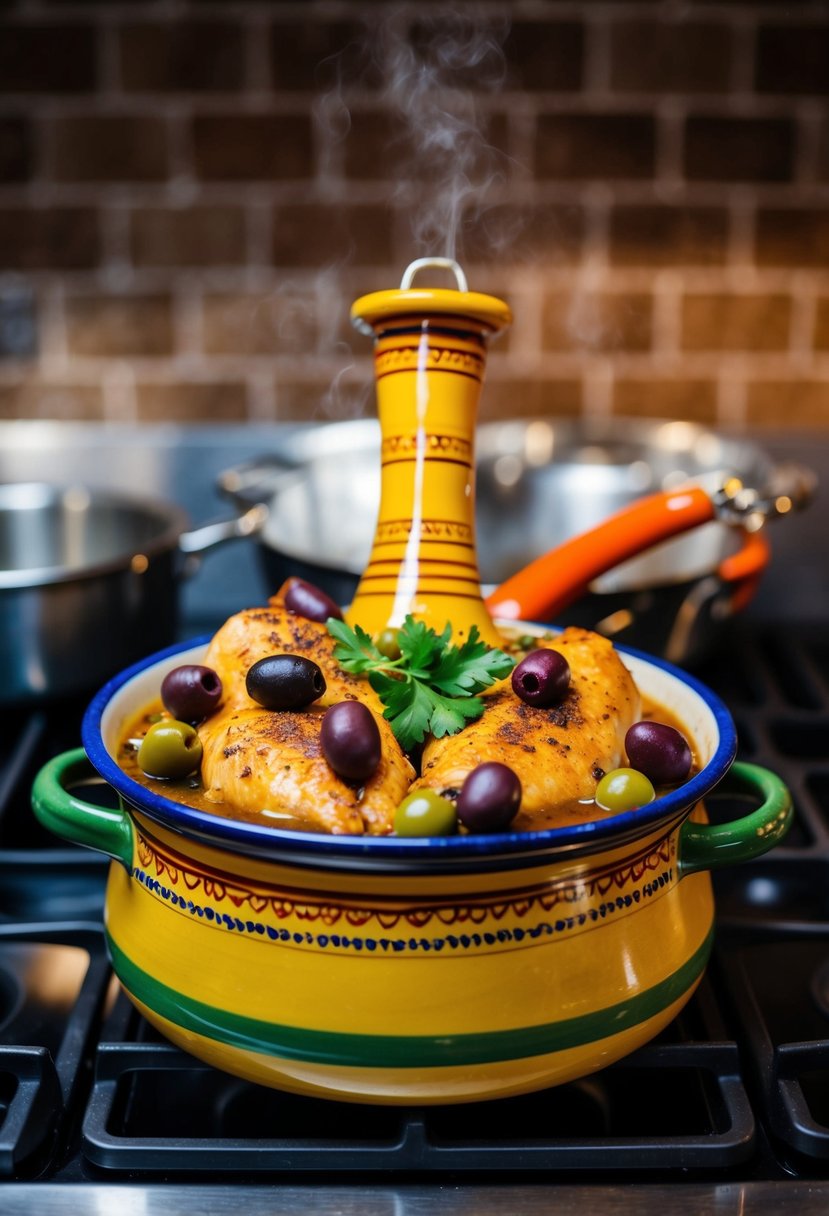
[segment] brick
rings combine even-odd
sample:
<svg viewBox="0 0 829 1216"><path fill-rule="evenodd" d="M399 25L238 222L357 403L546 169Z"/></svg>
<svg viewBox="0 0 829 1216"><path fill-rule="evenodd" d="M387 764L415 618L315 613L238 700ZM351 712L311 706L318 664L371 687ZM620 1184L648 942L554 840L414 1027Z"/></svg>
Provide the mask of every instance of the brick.
<svg viewBox="0 0 829 1216"><path fill-rule="evenodd" d="M278 290L266 293L218 293L206 295L203 302L204 349L211 354L271 355L280 353L309 355L317 345L316 298L312 292Z"/></svg>
<svg viewBox="0 0 829 1216"><path fill-rule="evenodd" d="M237 265L246 261L246 228L244 212L233 206L199 206L188 208L146 208L132 212L130 238L133 262L138 266L200 266Z"/></svg>
<svg viewBox="0 0 829 1216"><path fill-rule="evenodd" d="M651 348L652 297L646 293L614 292L584 292L572 291L547 293L544 298L542 312L542 346L547 350L644 351Z"/></svg>
<svg viewBox="0 0 829 1216"><path fill-rule="evenodd" d="M68 348L72 355L102 357L157 356L173 353L173 333L170 297L161 295L107 295L68 296L65 302L66 327Z"/></svg>
<svg viewBox="0 0 829 1216"><path fill-rule="evenodd" d="M274 381L274 388L277 418L281 421L333 421L374 415L374 393L371 366L367 365L361 378L350 378L336 374L309 380L296 380L286 373L277 374Z"/></svg>
<svg viewBox="0 0 829 1216"><path fill-rule="evenodd" d="M563 22L522 21L515 18L503 44L503 52L507 67L507 88L520 90L563 92L578 90L582 87L584 75L584 26L579 22Z"/></svg>
<svg viewBox="0 0 829 1216"><path fill-rule="evenodd" d="M728 213L723 208L661 205L619 205L612 210L610 221L610 259L618 265L672 266L676 264L699 265L717 265L725 260L729 229Z"/></svg>
<svg viewBox="0 0 829 1216"><path fill-rule="evenodd" d="M456 180L462 175L472 183L485 183L498 166L504 166L504 176L507 172L504 158L508 145L508 126L506 116L501 113L483 115L474 124L460 119L456 130L452 119L448 116L442 129L448 134L446 144L431 140L427 148L401 119L385 112L352 110L348 134L344 142L344 170L347 177L357 180L386 180L397 182L405 178L423 182Z"/></svg>
<svg viewBox="0 0 829 1216"><path fill-rule="evenodd" d="M376 62L372 61L369 45L370 38L366 26L356 21L317 21L303 19L296 21L275 21L270 28L269 48L272 84L278 90L298 90L323 92L334 87L358 84L362 87L378 87L380 77Z"/></svg>
<svg viewBox="0 0 829 1216"><path fill-rule="evenodd" d="M489 374L482 391L479 414L482 421L529 416L573 416L581 413L583 402L582 384L578 378L558 379L547 379L542 377L498 378Z"/></svg>
<svg viewBox="0 0 829 1216"><path fill-rule="evenodd" d="M824 351L829 349L829 297L823 297L818 299L817 304L814 343L815 349Z"/></svg>
<svg viewBox="0 0 829 1216"><path fill-rule="evenodd" d="M490 266L501 260L515 260L535 264L541 263L549 266L574 264L580 258L584 242L585 216L581 206L558 206L505 204L485 208L478 213L472 213L464 219L461 247L465 258Z"/></svg>
<svg viewBox="0 0 829 1216"><path fill-rule="evenodd" d="M48 209L18 208L0 208L0 269L20 271L84 269L96 266L100 255L100 238L97 212L93 208L70 207L59 207Z"/></svg>
<svg viewBox="0 0 829 1216"><path fill-rule="evenodd" d="M320 334L320 348L327 353L333 352L338 358L341 352L350 349L356 354L371 355L371 339L357 330L351 321L350 314L351 304L357 299L376 290L400 285L401 267L396 265L387 273L375 269L347 268L341 271L323 272L316 284L318 305L317 315Z"/></svg>
<svg viewBox="0 0 829 1216"><path fill-rule="evenodd" d="M823 182L829 181L829 116L824 115L821 127L819 141L817 175L819 180Z"/></svg>
<svg viewBox="0 0 829 1216"><path fill-rule="evenodd" d="M241 27L238 23L192 21L173 23L144 23L127 25L119 31L119 57L122 87L128 92L148 91L152 92L233 91L240 89L243 82L243 52Z"/></svg>
<svg viewBox="0 0 829 1216"><path fill-rule="evenodd" d="M764 427L783 430L825 428L829 417L829 380L801 379L772 380L765 379L747 384L746 423L749 427Z"/></svg>
<svg viewBox="0 0 829 1216"><path fill-rule="evenodd" d="M103 395L98 385L81 385L58 381L44 380L29 374L17 382L0 384L0 419L40 419L100 421L104 415Z"/></svg>
<svg viewBox="0 0 829 1216"><path fill-rule="evenodd" d="M613 413L617 415L680 419L711 424L717 422L717 386L713 381L693 378L687 376L667 377L618 377L613 386Z"/></svg>
<svg viewBox="0 0 829 1216"><path fill-rule="evenodd" d="M406 137L406 127L403 121L383 111L353 111L344 145L344 170L347 177L359 180L397 179L403 175L408 176L407 162L413 151Z"/></svg>
<svg viewBox="0 0 829 1216"><path fill-rule="evenodd" d="M755 83L757 90L762 93L821 95L829 94L829 23L824 22L818 25L762 25L757 32L757 53Z"/></svg>
<svg viewBox="0 0 829 1216"><path fill-rule="evenodd" d="M728 25L685 21L628 20L612 24L610 29L611 49L611 86L621 92L695 93L726 92L729 86L733 40L732 31Z"/></svg>
<svg viewBox="0 0 829 1216"><path fill-rule="evenodd" d="M93 91L97 83L96 54L96 34L91 25L57 24L27 25L4 21L0 37L0 93L46 93L61 94Z"/></svg>
<svg viewBox="0 0 829 1216"><path fill-rule="evenodd" d="M389 209L379 205L346 205L310 203L302 205L283 205L274 209L272 255L274 265L294 267L305 266L317 269L327 263L349 259L358 264L386 264L392 260L392 217Z"/></svg>
<svg viewBox="0 0 829 1216"><path fill-rule="evenodd" d="M541 114L538 119L534 151L534 168L536 177L556 179L643 179L653 175L655 159L655 123L651 114Z"/></svg>
<svg viewBox="0 0 829 1216"><path fill-rule="evenodd" d="M760 264L779 266L797 265L824 270L829 264L829 213L824 209L766 208L760 210L756 217L756 259Z"/></svg>
<svg viewBox="0 0 829 1216"><path fill-rule="evenodd" d="M789 345L791 325L792 302L790 296L779 293L763 293L753 294L721 292L687 293L682 302L682 347L687 350L744 351L763 351L786 350Z"/></svg>
<svg viewBox="0 0 829 1216"><path fill-rule="evenodd" d="M10 116L0 119L0 182L6 183L25 180L30 176L33 162L33 143L31 125L27 118Z"/></svg>
<svg viewBox="0 0 829 1216"><path fill-rule="evenodd" d="M313 175L313 156L311 122L307 115L246 114L204 115L195 118L192 125L194 165L197 175L206 180L255 180L264 181L308 178Z"/></svg>
<svg viewBox="0 0 829 1216"><path fill-rule="evenodd" d="M690 180L713 181L783 182L791 180L793 175L796 132L795 123L790 118L730 118L711 116L690 116L686 122L684 160L685 175Z"/></svg>
<svg viewBox="0 0 829 1216"><path fill-rule="evenodd" d="M140 383L136 386L137 413L141 422L166 422L199 423L231 421L244 421L247 417L247 389L245 383L212 379L207 382L180 381Z"/></svg>
<svg viewBox="0 0 829 1216"><path fill-rule="evenodd" d="M57 181L72 182L156 181L165 179L168 171L168 155L166 126L163 119L147 116L109 115L56 118L52 123L53 173Z"/></svg>

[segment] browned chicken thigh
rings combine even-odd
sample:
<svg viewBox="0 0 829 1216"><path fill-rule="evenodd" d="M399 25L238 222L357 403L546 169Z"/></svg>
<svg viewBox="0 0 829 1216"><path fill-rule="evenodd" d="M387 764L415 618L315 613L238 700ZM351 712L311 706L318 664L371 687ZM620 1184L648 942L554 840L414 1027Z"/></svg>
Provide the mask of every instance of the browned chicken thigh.
<svg viewBox="0 0 829 1216"><path fill-rule="evenodd" d="M626 730L640 717L640 697L632 677L607 638L579 628L568 628L556 639L542 644L565 655L571 670L571 684L563 701L555 707L539 708L527 705L513 693L509 680L502 681L489 695L484 694L485 713L457 734L429 741L424 749L422 775L414 788L429 787L439 792L458 791L471 771L482 762L497 761L512 767L521 781L523 793L520 811L511 830L524 831L571 822L577 801L593 799L598 778L622 763ZM590 816L595 817L595 806L589 806Z"/></svg>
<svg viewBox="0 0 829 1216"><path fill-rule="evenodd" d="M625 732L640 715L640 699L634 681L609 641L587 630L572 627L545 644L568 658L572 682L561 704L545 709L524 704L506 679L484 694L485 712L456 735L426 740L419 779L382 714L383 706L365 678L344 672L332 657L335 643L324 625L301 617L285 609L281 592L264 607L245 610L230 618L213 637L204 660L222 678L223 698L219 711L198 726L203 748L202 776L207 799L248 820L336 833L386 834L392 831L395 809L410 790L426 787L454 795L472 770L485 761L498 760L516 771L523 787L522 807L512 827L520 831L571 821L580 801L592 800L598 779L623 761ZM382 757L377 769L361 789L340 779L323 756L319 733L325 708L343 700L359 700L371 710L381 735ZM302 655L320 665L327 689L317 702L301 711L263 709L249 697L245 684L247 670L261 658L284 653Z"/></svg>
<svg viewBox="0 0 829 1216"><path fill-rule="evenodd" d="M289 611L282 605L281 592L269 600L268 605L244 610L229 618L211 639L204 662L219 674L223 688L222 707L242 706L249 707L253 704L246 690L246 676L250 667L262 658L277 654L296 654L316 662L322 671L327 685L326 692L315 705L325 707L345 699L359 699L379 715L383 706L364 678L344 672L333 658L335 641L328 633L324 624L306 619Z"/></svg>
<svg viewBox="0 0 829 1216"><path fill-rule="evenodd" d="M333 659L334 642L323 625L288 612L277 595L265 607L243 611L230 618L212 638L204 662L220 675L224 696L219 710L197 728L203 745L202 777L207 799L233 808L234 815L276 827L289 826L334 833L385 834L391 831L395 808L404 797L415 774L382 714L382 706L365 679L343 672ZM360 789L338 778L321 751L320 734L324 708L347 699L362 701L372 712L380 731L382 751L380 765ZM259 659L282 653L297 654L317 662L326 680L326 693L307 710L265 710L251 699L245 688L246 671Z"/></svg>

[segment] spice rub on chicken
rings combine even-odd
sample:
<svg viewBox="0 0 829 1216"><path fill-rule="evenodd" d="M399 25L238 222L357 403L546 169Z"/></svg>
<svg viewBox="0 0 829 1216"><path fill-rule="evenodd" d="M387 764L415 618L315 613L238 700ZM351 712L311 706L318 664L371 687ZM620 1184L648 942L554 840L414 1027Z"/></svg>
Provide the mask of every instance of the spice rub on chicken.
<svg viewBox="0 0 829 1216"><path fill-rule="evenodd" d="M577 809L579 801L593 800L598 778L619 766L623 756L626 730L640 717L640 697L633 679L608 639L581 628L568 628L556 639L540 641L538 645L558 651L568 660L572 682L560 704L546 708L532 707L516 697L507 679L486 696L484 714L457 734L427 741L423 752L422 775L413 788L430 788L447 795L460 790L469 774L482 762L497 761L510 767L519 777L523 791L520 811L510 830L533 830L560 824Z"/></svg>
<svg viewBox="0 0 829 1216"><path fill-rule="evenodd" d="M201 724L198 731L203 747L202 779L207 800L233 808L234 816L279 827L281 817L292 817L308 829L338 834L388 834L392 829L395 810L416 774L382 715L382 704L364 680L342 671L333 658L334 642L323 624L299 616L286 610L280 593L264 607L243 611L230 618L212 638L204 662L218 673L223 685L223 701L220 709ZM372 712L381 736L381 758L375 772L361 785L344 781L334 772L323 755L320 737L325 708L345 700L359 700ZM246 689L246 674L255 662L278 653L297 654L318 663L326 682L326 692L307 709L272 712L254 703Z"/></svg>

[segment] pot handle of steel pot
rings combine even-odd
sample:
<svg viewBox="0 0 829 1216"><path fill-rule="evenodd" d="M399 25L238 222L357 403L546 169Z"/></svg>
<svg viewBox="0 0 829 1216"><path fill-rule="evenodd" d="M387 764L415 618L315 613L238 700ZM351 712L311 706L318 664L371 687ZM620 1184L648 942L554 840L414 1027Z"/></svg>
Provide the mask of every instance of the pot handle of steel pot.
<svg viewBox="0 0 829 1216"><path fill-rule="evenodd" d="M761 805L748 815L726 823L713 825L686 820L679 834L678 863L680 878L696 872L754 859L767 852L784 837L793 820L793 806L790 791L778 776L765 768L747 762L735 762L715 793L750 795L761 798Z"/></svg>
<svg viewBox="0 0 829 1216"><path fill-rule="evenodd" d="M217 478L216 486L220 494L242 508L268 501L285 487L305 476L306 468L304 463L273 453L265 457L257 458L224 471Z"/></svg>
<svg viewBox="0 0 829 1216"><path fill-rule="evenodd" d="M59 754L46 763L36 776L31 795L32 808L39 822L50 831L74 843L101 851L130 870L133 858L133 824L124 810L101 807L75 796L71 791L74 786L87 782L98 776L82 747Z"/></svg>
<svg viewBox="0 0 829 1216"><path fill-rule="evenodd" d="M202 556L214 548L229 541L246 538L258 534L263 527L268 517L268 508L266 504L259 502L249 508L241 515L228 520L221 520L181 534L178 541L178 548L184 559L182 573L186 576L190 576L198 569Z"/></svg>

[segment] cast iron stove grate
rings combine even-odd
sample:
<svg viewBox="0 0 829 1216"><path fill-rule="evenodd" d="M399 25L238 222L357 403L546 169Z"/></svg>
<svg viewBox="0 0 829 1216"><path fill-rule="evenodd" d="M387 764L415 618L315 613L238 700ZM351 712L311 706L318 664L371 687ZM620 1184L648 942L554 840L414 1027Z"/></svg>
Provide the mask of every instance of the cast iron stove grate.
<svg viewBox="0 0 829 1216"><path fill-rule="evenodd" d="M701 677L718 690L736 714L744 758L766 763L786 778L795 795L797 822L784 846L758 862L721 873L716 880L719 917L714 962L694 999L657 1041L609 1069L566 1087L499 1102L419 1110L345 1105L283 1094L226 1076L178 1051L158 1037L111 983L100 930L106 862L85 851L59 845L38 828L27 807L32 778L44 760L79 740L80 704L3 716L0 751L0 1178L61 1183L95 1180L262 1178L287 1174L345 1176L390 1171L415 1179L433 1172L618 1181L722 1181L829 1177L829 647L819 633L747 632L745 625Z"/></svg>

